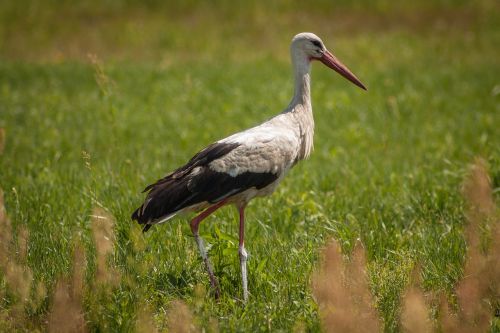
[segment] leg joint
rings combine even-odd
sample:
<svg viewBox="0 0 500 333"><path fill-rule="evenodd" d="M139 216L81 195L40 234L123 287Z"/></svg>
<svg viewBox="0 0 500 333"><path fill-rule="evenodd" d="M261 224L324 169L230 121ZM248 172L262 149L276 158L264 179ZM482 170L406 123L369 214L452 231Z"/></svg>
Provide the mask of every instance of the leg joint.
<svg viewBox="0 0 500 333"><path fill-rule="evenodd" d="M193 234L194 235L198 235L198 228L199 222L194 219L190 222L190 227Z"/></svg>
<svg viewBox="0 0 500 333"><path fill-rule="evenodd" d="M243 246L240 246L239 249L239 255L241 260L247 261L248 255L247 251L246 250Z"/></svg>

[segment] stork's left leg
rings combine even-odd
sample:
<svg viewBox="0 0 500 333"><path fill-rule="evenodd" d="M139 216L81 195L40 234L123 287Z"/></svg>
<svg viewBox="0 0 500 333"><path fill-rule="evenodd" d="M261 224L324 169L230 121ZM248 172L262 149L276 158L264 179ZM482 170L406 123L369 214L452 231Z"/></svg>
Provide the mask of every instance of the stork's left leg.
<svg viewBox="0 0 500 333"><path fill-rule="evenodd" d="M205 264L209 277L212 288L215 290L215 298L218 299L220 298L220 291L218 283L215 277L212 265L208 257L208 254L204 245L203 239L199 235L198 229L201 222L212 213L221 207L225 204L225 200L224 200L208 208L192 220L191 219L190 225L192 232L194 236L200 252L200 254Z"/></svg>
<svg viewBox="0 0 500 333"><path fill-rule="evenodd" d="M244 212L245 206L238 207L239 213L240 222L239 231L239 253L241 270L242 276L243 297L245 304L248 300L247 277L247 269L246 264L248 256L244 246Z"/></svg>

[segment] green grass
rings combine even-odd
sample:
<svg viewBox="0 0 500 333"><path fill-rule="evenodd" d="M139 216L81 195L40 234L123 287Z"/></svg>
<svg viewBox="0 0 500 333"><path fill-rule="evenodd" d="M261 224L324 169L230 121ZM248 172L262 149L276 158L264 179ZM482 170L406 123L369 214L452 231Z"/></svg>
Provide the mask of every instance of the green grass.
<svg viewBox="0 0 500 333"><path fill-rule="evenodd" d="M428 292L443 292L452 300L455 284L463 272L465 244L462 232L465 221L460 185L476 155L488 160L497 202L500 184L500 66L498 60L500 40L497 6L488 13L477 7L473 19L441 29L435 23L409 27L400 21L396 28L373 24L381 14L390 19L392 11L381 6L345 9L361 21L352 35L348 23L329 29L325 12L310 12L299 26L317 32L370 89L365 93L318 63L313 66L312 96L316 122L315 150L311 158L295 167L272 197L253 201L247 211L246 247L250 254L249 271L250 302L244 308L237 299L241 297L236 212L226 207L202 223L201 232L211 247L210 253L222 288L222 300L217 304L208 293L195 292L200 282L208 290L208 280L186 221L179 219L154 228L145 235L146 249L136 252L131 244L131 212L142 202L142 188L188 160L194 153L213 141L267 119L285 108L292 94L292 85L287 43L298 30L285 14L277 17L278 32L261 41L259 18L269 18L271 14L254 15L247 29L236 18L217 28L215 11L203 19L209 38L202 35L204 27L194 27L193 41L181 42L189 33L190 21L169 23L168 34L175 42L162 44L158 14L143 8L137 15L143 17L146 30L158 34L143 39L154 42L151 51L128 50L127 45L146 47L141 34L132 38L128 29L114 45L81 42L103 60L101 76L80 50L54 58L53 39L70 40L58 30L47 28L32 52L22 41L6 40L0 59L0 126L6 129L5 151L0 157L0 186L5 191L6 207L15 229L25 224L30 232L28 264L37 280L52 288L57 278L71 269L73 235L81 236L89 250L92 246L89 216L94 206L105 206L116 218L116 251L113 261L123 275L133 276L134 288L125 280L112 292L112 300L97 309L91 307L92 292L87 290L86 309L90 329L132 331L139 302L147 302L155 311L158 325L165 325L165 312L172 300L182 298L192 307L198 324L205 328L214 317L223 331L289 331L302 323L310 331L320 330L320 320L310 285L310 275L319 262L320 250L332 236L337 239L348 254L359 237L367 250L370 284L386 331L398 331L399 298L417 261L422 264L422 284ZM33 327L42 326L50 301L48 297L38 309L32 309L28 315ZM458 2L459 10L440 1L437 13L450 11L450 18L471 4ZM25 25L13 19L2 27L3 34ZM194 42L207 39L199 51L202 60L195 59ZM321 21L316 30L307 26L316 16ZM108 27L118 32L122 25L112 20ZM0 308L9 309L9 299L0 299ZM33 37L33 31L27 28L16 33ZM107 30L101 40L112 41L112 33ZM230 13L231 5L223 4L223 15ZM88 266L91 272L95 264L91 255ZM46 28L58 24L44 21ZM363 30L364 20L372 30Z"/></svg>

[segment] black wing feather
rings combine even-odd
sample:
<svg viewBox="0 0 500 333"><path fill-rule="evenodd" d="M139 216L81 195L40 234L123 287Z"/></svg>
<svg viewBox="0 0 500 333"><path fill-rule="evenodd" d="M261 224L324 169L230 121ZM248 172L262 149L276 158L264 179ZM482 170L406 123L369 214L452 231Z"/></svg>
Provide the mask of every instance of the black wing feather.
<svg viewBox="0 0 500 333"><path fill-rule="evenodd" d="M220 158L239 146L241 144L235 143L217 143L217 142L208 146L199 152L195 155L183 166L177 169L163 178L154 183L147 186L143 191L143 193L149 191L155 187L164 183L166 183L173 179L178 179L183 177L191 172L196 166L206 165L212 161L216 159Z"/></svg>
<svg viewBox="0 0 500 333"><path fill-rule="evenodd" d="M203 202L216 203L227 197L244 191L249 188L253 187L260 189L275 181L278 176L273 173L258 173L246 172L233 177L229 174L212 170L207 164L222 157L240 145L236 143L214 143L198 153L186 164L165 177L146 187L145 191L149 191L145 201L132 215L132 220L137 220L139 224L147 224L142 231L147 231L151 225L165 217L187 207ZM190 174L195 167L199 167L195 175Z"/></svg>

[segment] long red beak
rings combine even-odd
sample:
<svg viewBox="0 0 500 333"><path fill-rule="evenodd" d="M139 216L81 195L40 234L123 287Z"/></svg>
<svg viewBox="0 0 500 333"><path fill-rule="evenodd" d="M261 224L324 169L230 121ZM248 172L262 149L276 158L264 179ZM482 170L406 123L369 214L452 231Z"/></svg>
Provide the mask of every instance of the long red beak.
<svg viewBox="0 0 500 333"><path fill-rule="evenodd" d="M327 50L325 50L322 57L318 58L317 59L330 68L331 68L350 81L362 89L367 90L367 89L355 75L343 64L332 54Z"/></svg>

